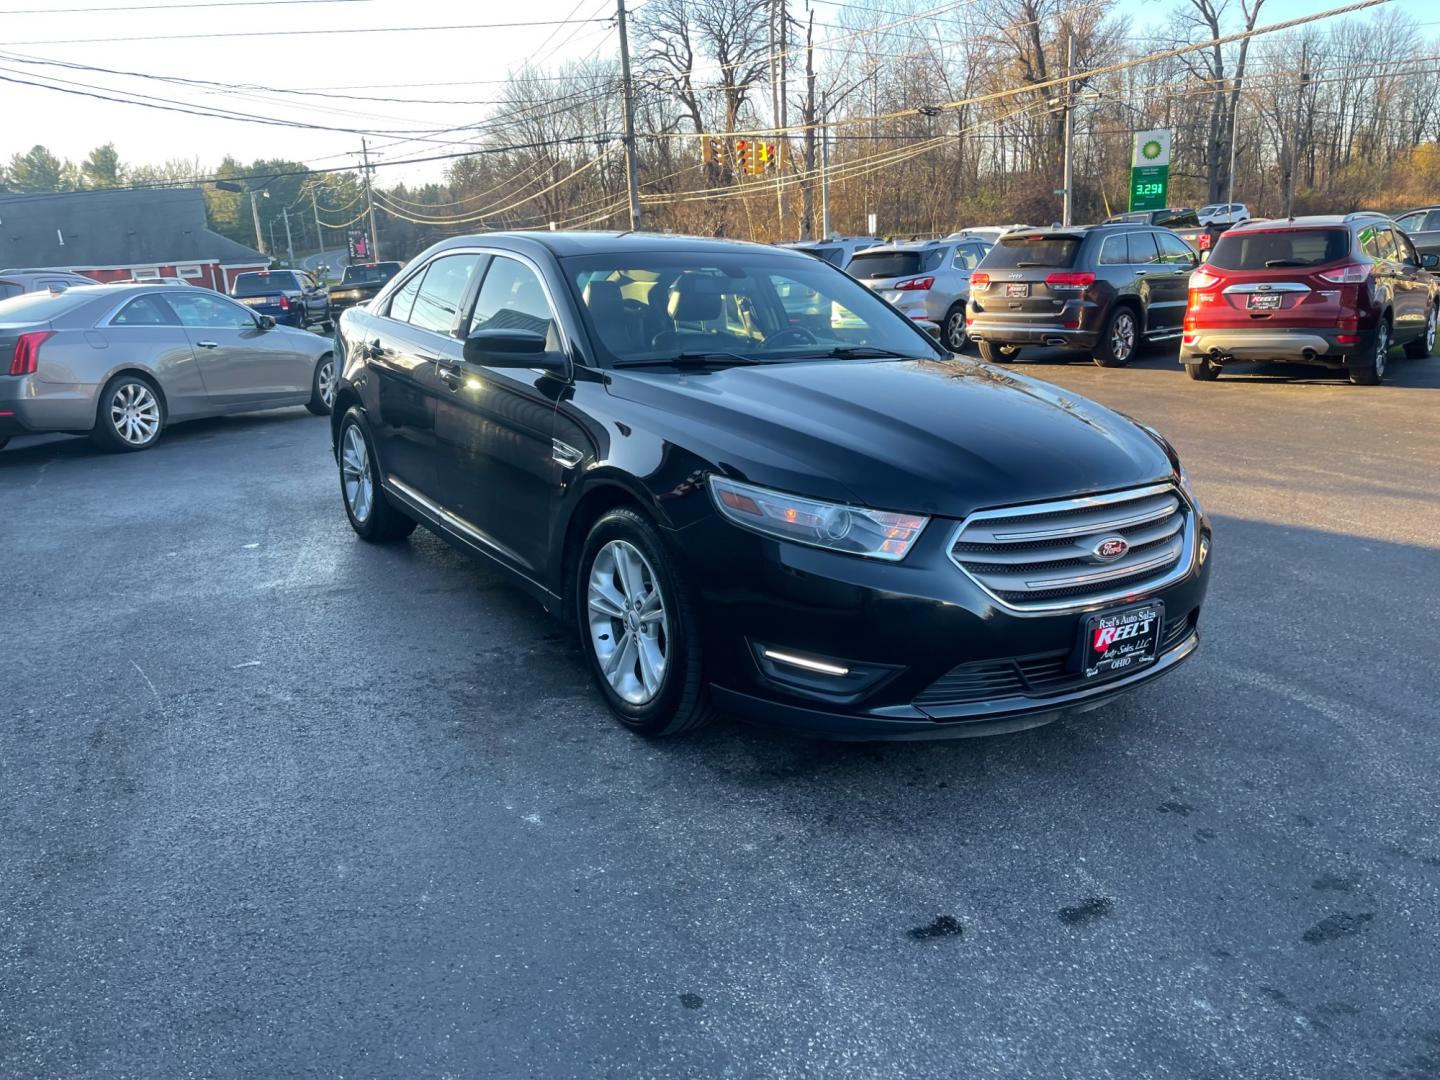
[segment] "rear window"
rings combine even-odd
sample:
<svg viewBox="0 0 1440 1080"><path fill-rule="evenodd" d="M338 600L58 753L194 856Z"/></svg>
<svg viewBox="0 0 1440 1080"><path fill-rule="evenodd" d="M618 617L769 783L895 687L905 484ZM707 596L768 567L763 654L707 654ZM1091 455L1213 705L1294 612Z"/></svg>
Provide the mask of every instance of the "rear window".
<svg viewBox="0 0 1440 1080"><path fill-rule="evenodd" d="M62 293L43 291L26 293L7 299L0 299L0 323L13 322L34 322L49 321L95 298L92 294L68 290Z"/></svg>
<svg viewBox="0 0 1440 1080"><path fill-rule="evenodd" d="M1229 270L1257 270L1271 268L1320 266L1342 259L1349 254L1349 232L1345 229L1292 230L1243 233L1227 232L1218 239L1209 260L1210 265Z"/></svg>
<svg viewBox="0 0 1440 1080"><path fill-rule="evenodd" d="M396 263L389 264L378 264L371 266L349 266L344 269L342 284L359 284L384 283L391 279L400 270L400 264Z"/></svg>
<svg viewBox="0 0 1440 1080"><path fill-rule="evenodd" d="M1165 227L1174 229L1196 227L1200 224L1198 216L1194 210L1184 209L1169 213L1157 214L1154 224Z"/></svg>
<svg viewBox="0 0 1440 1080"><path fill-rule="evenodd" d="M1082 242L1082 238L1073 236L1012 234L1002 238L990 251L983 261L982 269L1021 269L1029 267L1072 267Z"/></svg>
<svg viewBox="0 0 1440 1080"><path fill-rule="evenodd" d="M936 268L941 260L943 248L923 251L888 251L862 252L855 255L847 269L852 276L858 278L893 278L911 275Z"/></svg>
<svg viewBox="0 0 1440 1080"><path fill-rule="evenodd" d="M299 288L294 273L245 273L237 276L233 286L232 295L239 297L254 297L286 290L294 290Z"/></svg>

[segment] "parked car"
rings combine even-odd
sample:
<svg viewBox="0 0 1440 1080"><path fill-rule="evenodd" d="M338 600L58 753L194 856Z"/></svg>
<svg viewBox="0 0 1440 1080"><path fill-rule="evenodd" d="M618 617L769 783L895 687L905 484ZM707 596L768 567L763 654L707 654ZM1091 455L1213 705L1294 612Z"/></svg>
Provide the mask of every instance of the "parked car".
<svg viewBox="0 0 1440 1080"><path fill-rule="evenodd" d="M1173 451L1159 435L1067 390L947 354L911 321L823 260L768 246L670 236L545 232L456 237L430 247L368 305L342 314L338 337L342 368L332 425L343 507L354 532L369 542L406 537L419 522L460 549L488 560L576 630L600 695L623 726L648 736L697 728L719 709L822 736L931 738L1020 729L1093 704L1169 671L1195 650L1212 533ZM825 324L792 325L776 287L794 282L825 297Z"/></svg>
<svg viewBox="0 0 1440 1080"><path fill-rule="evenodd" d="M382 287L402 269L403 264L397 261L348 265L344 268L340 282L330 287L328 293L331 316L336 317L346 308L369 301L379 292Z"/></svg>
<svg viewBox="0 0 1440 1080"><path fill-rule="evenodd" d="M63 270L27 269L0 270L0 300L39 291L62 292L72 287L95 285L94 279Z"/></svg>
<svg viewBox="0 0 1440 1080"><path fill-rule="evenodd" d="M1242 203L1228 203L1224 204L1209 204L1200 208L1196 213L1199 224L1203 226L1220 225L1228 226L1252 219L1252 215L1247 205Z"/></svg>
<svg viewBox="0 0 1440 1080"><path fill-rule="evenodd" d="M1196 212L1190 208L1165 208L1161 210L1129 212L1112 216L1106 220L1106 224L1143 224L1173 229L1192 228L1201 224Z"/></svg>
<svg viewBox="0 0 1440 1080"><path fill-rule="evenodd" d="M1239 362L1280 361L1343 368L1353 384L1373 385L1383 380L1391 345L1403 345L1407 357L1424 358L1433 352L1440 313L1440 282L1427 271L1440 265L1440 255L1418 254L1408 237L1387 218L1374 212L1243 223L1229 230L1218 242L1206 266L1191 276L1181 359L1190 377L1204 381L1216 379L1223 368Z"/></svg>
<svg viewBox="0 0 1440 1080"><path fill-rule="evenodd" d="M1005 226L977 226L950 233L945 238L946 240L977 239L988 245L992 245L998 241L1000 237L1014 231L1030 230L1032 226L1020 224Z"/></svg>
<svg viewBox="0 0 1440 1080"><path fill-rule="evenodd" d="M847 269L848 273L890 302L924 329L933 334L952 352L960 352L968 343L964 310L970 294L970 277L991 246L979 238L956 238L889 245L868 249L855 255Z"/></svg>
<svg viewBox="0 0 1440 1080"><path fill-rule="evenodd" d="M1409 238L1419 253L1433 253L1440 254L1440 206L1430 206L1409 211L1394 218L1395 223Z"/></svg>
<svg viewBox="0 0 1440 1080"><path fill-rule="evenodd" d="M155 285L160 284L178 286L194 287L191 282L183 278L172 276L159 275L154 277L119 279L106 282L105 284L114 285L147 284Z"/></svg>
<svg viewBox="0 0 1440 1080"><path fill-rule="evenodd" d="M327 414L333 399L334 369L329 341L306 332L277 326L269 316L259 315L216 292L201 288L145 285L105 286L93 284L59 293L39 292L0 301L0 428L0 447L14 435L47 432L88 434L99 447L119 452L152 447L167 425L180 420L302 404L317 415Z"/></svg>
<svg viewBox="0 0 1440 1080"><path fill-rule="evenodd" d="M231 286L230 295L259 314L269 316L282 325L301 328L314 324L324 327L331 319L329 293L315 278L306 272L295 270L268 270L237 274Z"/></svg>
<svg viewBox="0 0 1440 1080"><path fill-rule="evenodd" d="M883 238L859 236L853 237L833 236L827 239L786 243L778 246L801 251L823 260L840 269L846 269L856 253L884 243Z"/></svg>
<svg viewBox="0 0 1440 1080"><path fill-rule="evenodd" d="M1176 339L1181 335L1189 276L1199 260L1195 251L1172 231L1140 225L1120 224L1051 229L1007 235L993 247L972 278L968 328L984 359L993 362L1014 361L1025 346L1051 346L1087 350L1102 367L1125 366L1143 344Z"/></svg>

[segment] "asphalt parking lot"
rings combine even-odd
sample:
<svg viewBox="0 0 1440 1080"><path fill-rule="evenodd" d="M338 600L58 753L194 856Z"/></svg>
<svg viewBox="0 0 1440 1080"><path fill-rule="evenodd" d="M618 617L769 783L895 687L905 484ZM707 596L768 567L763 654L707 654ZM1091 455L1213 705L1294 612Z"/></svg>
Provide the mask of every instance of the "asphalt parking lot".
<svg viewBox="0 0 1440 1080"><path fill-rule="evenodd" d="M146 454L103 456L81 439L19 439L0 455L0 611L0 1077L887 1077L1412 1078L1440 1076L1440 702L1440 363L1395 356L1387 385L1372 390L1302 371L1190 383L1166 354L1118 371L1052 357L1019 366L1157 425L1179 448L1216 523L1216 570L1198 657L1172 676L1103 710L1016 735L940 744L850 745L795 741L728 724L679 742L643 743L607 720L568 638L522 595L424 531L389 549L359 544L342 514L325 422L298 410L175 426Z"/></svg>

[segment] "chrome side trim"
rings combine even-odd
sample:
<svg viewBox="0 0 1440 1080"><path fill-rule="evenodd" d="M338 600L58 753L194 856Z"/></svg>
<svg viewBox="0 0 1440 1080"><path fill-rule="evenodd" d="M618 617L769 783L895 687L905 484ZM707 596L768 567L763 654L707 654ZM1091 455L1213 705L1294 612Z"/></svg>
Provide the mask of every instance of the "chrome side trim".
<svg viewBox="0 0 1440 1080"><path fill-rule="evenodd" d="M465 519L440 506L392 475L385 475L384 485L425 512L438 523L461 537L517 563L524 564L513 551L495 541Z"/></svg>
<svg viewBox="0 0 1440 1080"><path fill-rule="evenodd" d="M566 468L572 468L580 464L584 457L581 451L558 439L552 438L552 459Z"/></svg>

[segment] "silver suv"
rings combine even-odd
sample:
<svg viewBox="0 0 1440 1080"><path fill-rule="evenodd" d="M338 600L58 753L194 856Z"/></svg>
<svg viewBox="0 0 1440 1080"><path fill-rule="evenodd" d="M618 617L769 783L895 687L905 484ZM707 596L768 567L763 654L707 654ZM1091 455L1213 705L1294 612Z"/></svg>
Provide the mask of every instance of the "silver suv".
<svg viewBox="0 0 1440 1080"><path fill-rule="evenodd" d="M952 238L896 244L873 248L857 253L846 268L848 273L859 280L937 338L952 352L959 352L968 344L965 310L970 294L970 275L993 245L978 237L961 235Z"/></svg>
<svg viewBox="0 0 1440 1080"><path fill-rule="evenodd" d="M62 292L71 287L95 285L96 280L64 270L7 269L0 271L0 300L38 291Z"/></svg>
<svg viewBox="0 0 1440 1080"><path fill-rule="evenodd" d="M885 243L882 238L861 236L847 237L837 235L826 239L784 243L777 246L799 250L821 259L842 270L846 269L857 252Z"/></svg>

